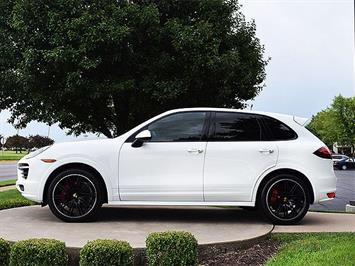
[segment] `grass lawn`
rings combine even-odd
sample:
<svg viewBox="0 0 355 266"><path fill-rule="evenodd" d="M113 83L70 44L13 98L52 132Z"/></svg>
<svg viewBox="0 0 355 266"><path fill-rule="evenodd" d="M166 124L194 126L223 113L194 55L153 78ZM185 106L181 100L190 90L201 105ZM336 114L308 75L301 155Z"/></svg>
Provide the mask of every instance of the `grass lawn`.
<svg viewBox="0 0 355 266"><path fill-rule="evenodd" d="M12 179L10 180L0 181L0 187L8 186L11 185L15 185L16 181L16 179Z"/></svg>
<svg viewBox="0 0 355 266"><path fill-rule="evenodd" d="M18 189L13 189L9 190L0 192L0 210L18 207L23 206L28 206L34 204L33 202L26 199L16 190Z"/></svg>
<svg viewBox="0 0 355 266"><path fill-rule="evenodd" d="M17 155L15 151L0 151L0 161L3 160L19 160L28 153L26 152L28 151L22 151L22 153L17 153Z"/></svg>
<svg viewBox="0 0 355 266"><path fill-rule="evenodd" d="M268 266L282 266L286 265L299 266L303 265L322 266L326 265L328 266L332 265L353 266L355 265L355 233L301 233L287 234L281 233L283 234L273 234L272 237L273 240L281 242L281 246L278 252L271 258L270 258L266 264Z"/></svg>

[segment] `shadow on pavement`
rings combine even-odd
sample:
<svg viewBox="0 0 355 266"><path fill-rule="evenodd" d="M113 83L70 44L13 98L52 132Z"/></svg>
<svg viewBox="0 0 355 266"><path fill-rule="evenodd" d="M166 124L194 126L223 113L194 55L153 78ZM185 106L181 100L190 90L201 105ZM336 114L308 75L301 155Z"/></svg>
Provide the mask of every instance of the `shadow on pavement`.
<svg viewBox="0 0 355 266"><path fill-rule="evenodd" d="M199 222L203 221L208 222L224 222L222 223L239 221L240 222L257 223L262 221L265 222L264 218L256 212L243 210L238 208L203 208L205 207L197 208L184 208L162 207L103 207L98 216L99 217L97 221L103 222L107 221L107 222L116 220L123 221L154 221L165 222L170 221L179 222L177 221L186 222L192 222L194 221Z"/></svg>

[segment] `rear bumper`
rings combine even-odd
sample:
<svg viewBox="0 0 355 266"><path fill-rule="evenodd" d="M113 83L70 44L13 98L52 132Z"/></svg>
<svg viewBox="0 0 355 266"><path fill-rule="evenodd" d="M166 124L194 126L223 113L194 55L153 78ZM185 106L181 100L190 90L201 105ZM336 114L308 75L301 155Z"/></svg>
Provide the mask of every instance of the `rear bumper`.
<svg viewBox="0 0 355 266"><path fill-rule="evenodd" d="M318 178L320 179L315 179L315 185L314 183L315 191L315 196L314 203L318 203L326 201L333 200L333 198L329 198L327 194L332 192L336 192L336 178L335 174L333 175L329 175L328 177Z"/></svg>

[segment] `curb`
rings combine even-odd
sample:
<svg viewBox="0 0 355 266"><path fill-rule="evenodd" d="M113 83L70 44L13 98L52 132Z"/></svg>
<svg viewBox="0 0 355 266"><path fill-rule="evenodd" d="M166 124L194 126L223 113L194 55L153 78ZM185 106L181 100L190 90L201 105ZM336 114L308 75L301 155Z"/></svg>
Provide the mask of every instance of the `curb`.
<svg viewBox="0 0 355 266"><path fill-rule="evenodd" d="M270 230L270 231L263 235L253 238L245 240L241 240L225 242L214 243L198 245L198 260L204 259L208 259L216 256L217 255L238 250L248 248L264 240L268 239L274 229L274 225ZM147 259L145 255L145 248L133 248L134 258L134 266L143 266L147 265ZM81 248L75 247L67 247L67 251L69 258L69 266L79 266L79 256Z"/></svg>
<svg viewBox="0 0 355 266"><path fill-rule="evenodd" d="M12 189L16 189L16 185L9 185L5 186L1 186L0 188L0 192L7 191Z"/></svg>
<svg viewBox="0 0 355 266"><path fill-rule="evenodd" d="M0 160L0 165L3 164L13 164L18 162L20 160Z"/></svg>

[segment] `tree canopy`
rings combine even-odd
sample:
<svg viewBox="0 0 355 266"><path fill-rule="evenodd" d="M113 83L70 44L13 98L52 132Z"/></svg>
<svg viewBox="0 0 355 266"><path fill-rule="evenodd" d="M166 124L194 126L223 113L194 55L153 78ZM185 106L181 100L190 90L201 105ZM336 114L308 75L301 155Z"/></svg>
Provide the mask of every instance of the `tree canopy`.
<svg viewBox="0 0 355 266"><path fill-rule="evenodd" d="M51 145L54 143L54 140L50 138L45 136L35 135L30 135L28 139L28 148L32 149L33 148L40 148Z"/></svg>
<svg viewBox="0 0 355 266"><path fill-rule="evenodd" d="M255 32L255 23L246 21L237 0L196 0L192 1L160 0L105 0L101 1L85 0L0 0L0 109L9 109L12 114L10 121L21 127L34 120L51 124L59 122L60 127L70 129L69 133L99 132L109 137L116 136L148 118L168 109L183 107L206 106L238 108L244 106L246 100L252 99L262 90L267 60L263 58L264 50Z"/></svg>
<svg viewBox="0 0 355 266"><path fill-rule="evenodd" d="M334 143L338 143L340 145L346 145L354 148L355 142L355 97L351 97L347 98L339 95L333 101L330 107L320 112L313 116L311 121L307 127L316 135L326 143L330 147L332 147Z"/></svg>
<svg viewBox="0 0 355 266"><path fill-rule="evenodd" d="M54 144L54 140L48 137L44 136L37 135L26 137L17 134L7 138L4 146L9 149L25 149L40 148Z"/></svg>
<svg viewBox="0 0 355 266"><path fill-rule="evenodd" d="M28 147L28 140L26 137L18 135L14 135L7 138L4 146L9 149L16 149L16 153L18 150L22 151L22 149L27 149Z"/></svg>

